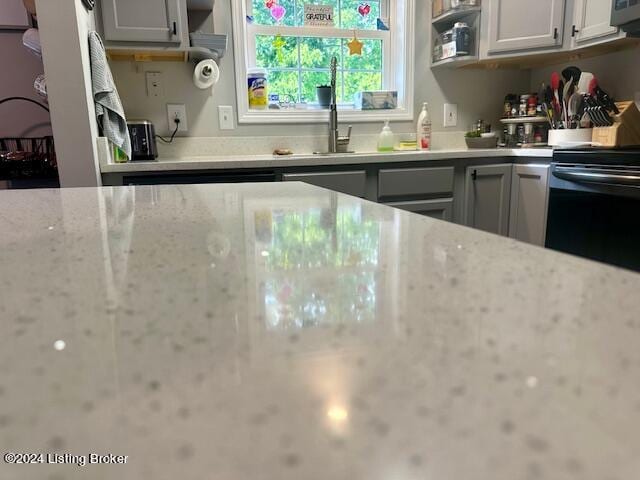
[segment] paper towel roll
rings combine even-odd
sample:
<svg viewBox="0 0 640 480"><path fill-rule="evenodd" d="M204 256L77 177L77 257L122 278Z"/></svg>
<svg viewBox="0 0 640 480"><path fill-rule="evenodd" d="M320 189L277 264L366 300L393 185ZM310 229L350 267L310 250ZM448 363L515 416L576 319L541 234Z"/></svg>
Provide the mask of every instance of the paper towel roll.
<svg viewBox="0 0 640 480"><path fill-rule="evenodd" d="M207 89L212 87L219 81L219 68L215 61L211 59L200 61L196 66L194 72L194 77L193 77L195 86L200 89Z"/></svg>

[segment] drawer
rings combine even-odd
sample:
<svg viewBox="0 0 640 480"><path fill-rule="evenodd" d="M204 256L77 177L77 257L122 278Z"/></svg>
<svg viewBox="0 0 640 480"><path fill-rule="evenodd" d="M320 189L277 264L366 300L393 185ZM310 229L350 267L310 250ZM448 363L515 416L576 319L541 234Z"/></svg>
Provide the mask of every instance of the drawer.
<svg viewBox="0 0 640 480"><path fill-rule="evenodd" d="M451 222L453 218L453 198L448 199L426 200L386 203L386 205L418 214Z"/></svg>
<svg viewBox="0 0 640 480"><path fill-rule="evenodd" d="M283 181L298 181L325 188L338 192L347 194L363 198L366 196L366 171L346 171L342 172L327 172L307 173L283 174Z"/></svg>
<svg viewBox="0 0 640 480"><path fill-rule="evenodd" d="M454 167L441 167L437 168L386 169L379 172L379 198L401 197L438 196L447 197L452 195L454 184Z"/></svg>

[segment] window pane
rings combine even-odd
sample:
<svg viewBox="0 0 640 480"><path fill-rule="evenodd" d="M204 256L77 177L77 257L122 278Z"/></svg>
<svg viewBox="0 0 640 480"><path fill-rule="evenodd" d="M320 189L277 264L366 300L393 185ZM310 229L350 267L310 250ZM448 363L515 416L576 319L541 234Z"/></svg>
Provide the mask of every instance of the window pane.
<svg viewBox="0 0 640 480"><path fill-rule="evenodd" d="M381 14L381 5L379 0L366 1L354 0L325 0L321 1L309 0L277 0L277 6L284 7L285 13L279 23L272 15L271 9L267 8L268 0L251 0L252 12L255 24L262 25L304 26L304 3L310 3L334 6L335 28L352 29L377 30L377 19ZM368 5L370 13L363 15L359 12L360 6L364 9ZM272 0L275 5L276 0Z"/></svg>
<svg viewBox="0 0 640 480"><path fill-rule="evenodd" d="M274 19L271 13L271 10L266 7L266 0L252 0L252 6L254 22L259 25L276 25L278 24L286 26L296 26L295 22L296 14L295 10L296 8L296 0L278 0L277 4L285 9L285 14L279 23Z"/></svg>
<svg viewBox="0 0 640 480"><path fill-rule="evenodd" d="M348 29L377 30L377 18L380 17L380 3L375 1L365 2L367 1L343 0L340 13L341 21L341 28ZM370 9L369 13L364 16L360 14L359 10L360 6L366 7L364 6L368 5Z"/></svg>
<svg viewBox="0 0 640 480"><path fill-rule="evenodd" d="M309 103L316 103L318 102L317 98L316 87L330 84L330 74L329 69L325 71L311 72L306 71L301 73L302 83L301 101Z"/></svg>
<svg viewBox="0 0 640 480"><path fill-rule="evenodd" d="M296 102L298 101L299 83L298 84L299 74L297 71L268 71L268 94L280 94L280 101L290 100Z"/></svg>
<svg viewBox="0 0 640 480"><path fill-rule="evenodd" d="M373 39L359 39L363 44L362 55L349 55L347 44L350 40L343 40L344 64L344 69L349 70L365 70L382 71L382 41Z"/></svg>
<svg viewBox="0 0 640 480"><path fill-rule="evenodd" d="M380 90L382 89L382 73L349 72L344 72L344 92L345 102L351 103L353 100L354 94L361 91Z"/></svg>
<svg viewBox="0 0 640 480"><path fill-rule="evenodd" d="M307 38L301 38L300 45L301 68L329 68L332 55L340 59L340 39L330 39L309 37Z"/></svg>
<svg viewBox="0 0 640 480"><path fill-rule="evenodd" d="M296 68L298 64L297 41L297 37L283 37L285 44L281 49L281 54L279 57L277 51L273 44L276 36L262 36L258 35L256 38L256 66L268 68Z"/></svg>

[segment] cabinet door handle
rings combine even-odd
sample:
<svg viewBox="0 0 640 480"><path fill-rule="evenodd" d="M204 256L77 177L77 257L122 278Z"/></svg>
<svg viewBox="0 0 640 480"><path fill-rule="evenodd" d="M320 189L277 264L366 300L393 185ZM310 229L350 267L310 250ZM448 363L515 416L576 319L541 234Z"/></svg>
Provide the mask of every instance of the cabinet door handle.
<svg viewBox="0 0 640 480"><path fill-rule="evenodd" d="M577 33L579 33L580 30L576 29L576 27L574 24L572 27L572 37L575 37Z"/></svg>
<svg viewBox="0 0 640 480"><path fill-rule="evenodd" d="M478 170L474 169L471 175L473 181L476 181L477 179L477 171Z"/></svg>
<svg viewBox="0 0 640 480"><path fill-rule="evenodd" d="M173 24L173 35L176 36L177 34L177 22L174 21Z"/></svg>
<svg viewBox="0 0 640 480"><path fill-rule="evenodd" d="M554 40L557 40L558 36L558 28L554 28L554 34L553 36Z"/></svg>

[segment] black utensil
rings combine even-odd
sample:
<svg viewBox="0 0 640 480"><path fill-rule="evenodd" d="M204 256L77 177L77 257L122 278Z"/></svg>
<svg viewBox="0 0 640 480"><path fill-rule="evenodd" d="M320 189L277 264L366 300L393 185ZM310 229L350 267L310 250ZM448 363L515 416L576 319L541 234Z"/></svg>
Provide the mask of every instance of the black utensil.
<svg viewBox="0 0 640 480"><path fill-rule="evenodd" d="M562 71L562 76L567 82L571 80L577 85L581 76L582 72L578 67L574 66L569 66Z"/></svg>

